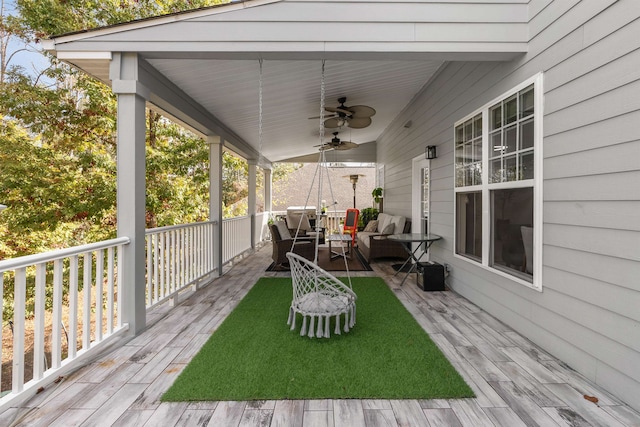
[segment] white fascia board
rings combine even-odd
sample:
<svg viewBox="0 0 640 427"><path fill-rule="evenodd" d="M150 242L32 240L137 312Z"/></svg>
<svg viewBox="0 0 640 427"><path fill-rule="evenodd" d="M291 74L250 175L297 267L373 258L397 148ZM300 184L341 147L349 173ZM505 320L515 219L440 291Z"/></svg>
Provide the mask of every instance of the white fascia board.
<svg viewBox="0 0 640 427"><path fill-rule="evenodd" d="M112 52L108 51L58 51L56 55L58 59L63 60L103 60L110 61L112 58Z"/></svg>
<svg viewBox="0 0 640 427"><path fill-rule="evenodd" d="M249 0L251 1L234 2L216 7L188 12L163 16L135 21L102 28L98 28L77 33L55 37L45 41L57 44L68 43L92 38L98 36L106 35L149 27L207 16L235 11L283 1L284 0ZM54 50L55 46L51 48L46 50Z"/></svg>

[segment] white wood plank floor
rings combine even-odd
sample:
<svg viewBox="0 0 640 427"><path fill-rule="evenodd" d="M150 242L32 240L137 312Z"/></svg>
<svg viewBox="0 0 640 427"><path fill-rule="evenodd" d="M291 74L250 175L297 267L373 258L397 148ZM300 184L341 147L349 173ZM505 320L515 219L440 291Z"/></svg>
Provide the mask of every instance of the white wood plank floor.
<svg viewBox="0 0 640 427"><path fill-rule="evenodd" d="M11 408L0 415L0 426L305 426L507 426L640 426L640 415L468 301L452 292L423 293L410 280L400 289L400 277L394 277L390 262L374 263L374 272L356 272L352 276L378 275L384 278L402 302L438 345L476 393L477 398L442 400L335 400L160 403L159 398L212 333L261 276L285 276L289 273L264 273L270 262L271 247L267 246L238 263L221 278L187 297L175 307L161 307L148 314L149 327L144 333L95 360L47 389L19 407ZM598 397L597 405L585 399L584 395Z"/></svg>

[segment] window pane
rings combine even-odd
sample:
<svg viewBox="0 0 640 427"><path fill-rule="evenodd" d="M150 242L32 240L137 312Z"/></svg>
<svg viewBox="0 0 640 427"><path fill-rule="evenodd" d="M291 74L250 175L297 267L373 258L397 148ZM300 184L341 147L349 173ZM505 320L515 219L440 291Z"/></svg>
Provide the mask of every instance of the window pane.
<svg viewBox="0 0 640 427"><path fill-rule="evenodd" d="M520 124L520 149L532 148L534 143L534 123L532 118L530 121L524 122Z"/></svg>
<svg viewBox="0 0 640 427"><path fill-rule="evenodd" d="M516 181L518 177L517 172L516 160L516 156L504 157L504 174L505 179L504 180L508 182L512 181Z"/></svg>
<svg viewBox="0 0 640 427"><path fill-rule="evenodd" d="M456 187L460 187L464 186L464 171L463 167L459 166L456 166L455 173L456 171L455 183Z"/></svg>
<svg viewBox="0 0 640 427"><path fill-rule="evenodd" d="M482 166L480 162L479 162L473 165L472 166L473 181L473 185L481 185L482 183Z"/></svg>
<svg viewBox="0 0 640 427"><path fill-rule="evenodd" d="M464 146L464 157L463 162L465 165L470 163L471 162L473 157L473 152L472 154L473 147L470 143L466 143Z"/></svg>
<svg viewBox="0 0 640 427"><path fill-rule="evenodd" d="M481 262L482 254L482 197L481 192L471 192L467 193L456 193L456 253Z"/></svg>
<svg viewBox="0 0 640 427"><path fill-rule="evenodd" d="M521 118L529 116L534 114L534 91L533 85L520 92L520 116Z"/></svg>
<svg viewBox="0 0 640 427"><path fill-rule="evenodd" d="M464 126L460 125L456 127L455 132L455 140L456 144L459 143L463 142L463 127Z"/></svg>
<svg viewBox="0 0 640 427"><path fill-rule="evenodd" d="M493 133L490 138L491 142L491 147L489 157L494 157L502 155L505 149L502 142L502 135L501 131L496 131L498 132Z"/></svg>
<svg viewBox="0 0 640 427"><path fill-rule="evenodd" d="M468 120L468 121L464 123L464 140L465 142L471 140L473 136L472 127L472 120Z"/></svg>
<svg viewBox="0 0 640 427"><path fill-rule="evenodd" d="M504 102L504 110L505 108L504 117L504 125L515 122L517 119L517 97L515 94Z"/></svg>
<svg viewBox="0 0 640 427"><path fill-rule="evenodd" d="M503 182L502 159L498 158L490 162L490 168L489 172L490 178L489 177L490 183L494 183Z"/></svg>
<svg viewBox="0 0 640 427"><path fill-rule="evenodd" d="M502 127L502 111L501 104L497 104L497 105L491 108L489 112L490 122L490 130L494 130L499 128Z"/></svg>
<svg viewBox="0 0 640 427"><path fill-rule="evenodd" d="M480 114L474 118L474 132L473 137L476 138L482 135L482 115Z"/></svg>
<svg viewBox="0 0 640 427"><path fill-rule="evenodd" d="M462 145L458 145L455 149L456 163L461 165L464 161L464 146Z"/></svg>
<svg viewBox="0 0 640 427"><path fill-rule="evenodd" d="M520 180L534 179L534 159L533 152L529 152L520 155Z"/></svg>
<svg viewBox="0 0 640 427"><path fill-rule="evenodd" d="M506 152L512 152L516 151L517 126L513 126L508 128L504 132L504 146L506 146Z"/></svg>
<svg viewBox="0 0 640 427"><path fill-rule="evenodd" d="M472 160L476 162L482 160L482 141L483 140L479 139L473 142L473 153Z"/></svg>
<svg viewBox="0 0 640 427"><path fill-rule="evenodd" d="M533 213L533 188L528 188L516 189L496 190L491 192L492 238L492 256L491 265L509 273L532 282L533 264L533 248L532 235Z"/></svg>

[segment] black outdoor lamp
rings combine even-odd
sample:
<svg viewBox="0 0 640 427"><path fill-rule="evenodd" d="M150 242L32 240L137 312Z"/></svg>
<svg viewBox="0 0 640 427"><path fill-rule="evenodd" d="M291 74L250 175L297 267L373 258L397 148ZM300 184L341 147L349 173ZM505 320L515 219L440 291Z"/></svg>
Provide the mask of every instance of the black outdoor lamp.
<svg viewBox="0 0 640 427"><path fill-rule="evenodd" d="M425 155L426 159L433 159L437 158L436 150L436 146L432 145L428 146L427 146L425 150Z"/></svg>

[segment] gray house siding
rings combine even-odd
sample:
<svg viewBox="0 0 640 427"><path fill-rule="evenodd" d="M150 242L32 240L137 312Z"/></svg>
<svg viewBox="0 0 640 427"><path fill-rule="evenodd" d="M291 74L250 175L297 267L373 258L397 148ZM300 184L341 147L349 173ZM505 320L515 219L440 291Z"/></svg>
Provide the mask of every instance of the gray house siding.
<svg viewBox="0 0 640 427"><path fill-rule="evenodd" d="M452 289L473 301L636 409L640 408L640 126L640 2L633 0L607 1L530 1L529 53L509 63L447 63L378 141L378 161L385 164L385 207L388 212L411 216L411 159L424 153L425 145L438 145L438 158L431 163L431 230L445 239L432 247L432 259L449 263L453 268L447 282ZM544 72L543 274L542 293L532 290L469 262L454 257L453 124L538 72ZM414 125L407 129L402 125L411 119Z"/></svg>

